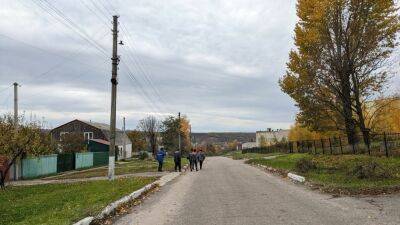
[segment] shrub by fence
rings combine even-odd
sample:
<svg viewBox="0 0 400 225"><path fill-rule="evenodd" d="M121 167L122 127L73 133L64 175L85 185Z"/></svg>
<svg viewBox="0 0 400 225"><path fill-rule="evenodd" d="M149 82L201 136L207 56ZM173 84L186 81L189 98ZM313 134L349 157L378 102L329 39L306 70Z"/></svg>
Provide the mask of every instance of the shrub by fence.
<svg viewBox="0 0 400 225"><path fill-rule="evenodd" d="M27 158L22 160L22 179L33 178L57 173L57 156L58 155L54 154L53 155L39 156L41 157L31 158Z"/></svg>

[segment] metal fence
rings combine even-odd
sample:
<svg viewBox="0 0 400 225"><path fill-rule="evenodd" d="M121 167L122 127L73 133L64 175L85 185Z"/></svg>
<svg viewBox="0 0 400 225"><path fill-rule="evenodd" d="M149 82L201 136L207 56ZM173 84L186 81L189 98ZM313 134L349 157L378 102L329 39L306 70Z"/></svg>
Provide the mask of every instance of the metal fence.
<svg viewBox="0 0 400 225"><path fill-rule="evenodd" d="M57 157L57 173L63 172L70 171L75 169L75 153L65 153L61 154L58 154Z"/></svg>
<svg viewBox="0 0 400 225"><path fill-rule="evenodd" d="M33 157L22 159L22 179L29 179L51 175L59 173L78 169L82 169L94 167L107 165L109 158L109 152L85 152L81 153L69 153L55 154L36 157Z"/></svg>
<svg viewBox="0 0 400 225"><path fill-rule="evenodd" d="M54 154L53 155L39 156L41 157L32 158L28 158L22 159L22 178L25 179L33 178L38 177L49 175L58 173L57 172L57 156L58 155Z"/></svg>
<svg viewBox="0 0 400 225"><path fill-rule="evenodd" d="M369 138L369 145L364 144L362 136L358 136L358 141L353 144L349 144L346 137L336 137L308 140L291 141L270 146L263 148L256 148L243 150L243 153L270 153L275 152L298 153L327 154L335 155L344 154L366 154L376 156L400 156L400 133L384 133L382 134L371 134Z"/></svg>

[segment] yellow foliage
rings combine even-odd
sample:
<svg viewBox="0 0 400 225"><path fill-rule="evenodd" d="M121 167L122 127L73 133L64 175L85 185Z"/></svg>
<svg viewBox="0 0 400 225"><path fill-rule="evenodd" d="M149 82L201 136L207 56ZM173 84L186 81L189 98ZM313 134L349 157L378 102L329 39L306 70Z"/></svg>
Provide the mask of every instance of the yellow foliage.
<svg viewBox="0 0 400 225"><path fill-rule="evenodd" d="M288 137L290 142L291 141L295 141L310 140L325 138L344 135L337 131L324 132L322 133L313 131L306 127L301 126L299 123L294 124L296 125L291 126Z"/></svg>
<svg viewBox="0 0 400 225"><path fill-rule="evenodd" d="M308 128L300 126L297 122L295 125L291 126L289 133L289 141L293 141L310 140L317 139L321 138L321 135L319 133L311 131Z"/></svg>
<svg viewBox="0 0 400 225"><path fill-rule="evenodd" d="M373 102L367 105L367 109L366 115L369 127L371 128L373 132L379 133L388 132L400 132L400 98L388 98L386 99L380 99Z"/></svg>

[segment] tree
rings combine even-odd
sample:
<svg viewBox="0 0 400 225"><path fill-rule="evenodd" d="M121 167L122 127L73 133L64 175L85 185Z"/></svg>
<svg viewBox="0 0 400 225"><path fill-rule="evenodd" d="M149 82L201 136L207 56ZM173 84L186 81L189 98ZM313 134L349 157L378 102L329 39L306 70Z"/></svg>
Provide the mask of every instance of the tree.
<svg viewBox="0 0 400 225"><path fill-rule="evenodd" d="M265 136L261 136L260 139L260 146L258 147L264 148L268 146L268 144L267 140Z"/></svg>
<svg viewBox="0 0 400 225"><path fill-rule="evenodd" d="M229 150L237 150L237 147L239 142L236 140L232 140L234 141L231 141L227 143L228 149Z"/></svg>
<svg viewBox="0 0 400 225"><path fill-rule="evenodd" d="M32 122L24 122L23 118L19 119L20 123L17 130L12 117L8 115L5 115L0 118L0 154L5 156L10 160L6 166L4 171L0 171L0 186L4 189L5 178L12 165L16 162L18 158L22 158L28 155L39 156L37 155L47 154L55 151L55 145L52 144L50 137L48 134L43 133L38 123Z"/></svg>
<svg viewBox="0 0 400 225"><path fill-rule="evenodd" d="M70 153L86 151L87 150L87 146L85 141L83 133L79 132L74 132L72 133L67 133L62 135L61 139L58 143L63 153Z"/></svg>
<svg viewBox="0 0 400 225"><path fill-rule="evenodd" d="M390 97L382 97L376 100L366 103L363 110L366 118L366 125L371 128L371 131L375 133L392 132L396 132L396 133L400 132L400 97L397 95Z"/></svg>
<svg viewBox="0 0 400 225"><path fill-rule="evenodd" d="M170 116L163 121L161 126L161 130L162 140L163 145L167 151L174 151L179 149L179 133L181 136L181 149L183 152L187 152L191 149L190 131L190 123L186 116L182 116L179 122L179 118L177 117Z"/></svg>
<svg viewBox="0 0 400 225"><path fill-rule="evenodd" d="M295 43L297 50L291 50L287 73L280 82L281 88L295 100L300 109L298 121L316 131L325 131L334 127L340 130L344 130L347 135L349 143L356 143L356 126L358 126L363 134L365 144L369 143L368 138L368 130L365 125L365 117L362 110L363 101L381 91L388 78L387 73L383 66L397 45L396 36L400 28L396 5L392 0L298 0L297 13L300 20L295 27Z"/></svg>
<svg viewBox="0 0 400 225"><path fill-rule="evenodd" d="M127 134L132 143L132 151L134 152L138 152L144 150L146 147L146 140L143 132L136 130L134 130L127 133Z"/></svg>
<svg viewBox="0 0 400 225"><path fill-rule="evenodd" d="M139 121L138 128L144 134L150 148L154 157L155 157L157 149L159 131L160 129L160 123L155 116L149 116Z"/></svg>

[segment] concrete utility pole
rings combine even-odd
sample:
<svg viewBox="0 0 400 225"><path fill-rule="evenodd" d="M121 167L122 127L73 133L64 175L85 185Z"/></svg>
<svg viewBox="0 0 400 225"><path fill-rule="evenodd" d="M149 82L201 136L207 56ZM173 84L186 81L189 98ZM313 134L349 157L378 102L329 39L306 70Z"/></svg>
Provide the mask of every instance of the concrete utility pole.
<svg viewBox="0 0 400 225"><path fill-rule="evenodd" d="M181 146L181 114L179 111L178 116L178 120L179 124L178 129L178 142L179 150L181 153L182 155Z"/></svg>
<svg viewBox="0 0 400 225"><path fill-rule="evenodd" d="M15 129L18 129L19 122L18 117L18 83L16 82L12 85L14 85L14 121Z"/></svg>
<svg viewBox="0 0 400 225"><path fill-rule="evenodd" d="M126 146L125 137L126 133L125 122L125 117L123 117L123 135L124 133L123 142L123 155L125 159L126 157Z"/></svg>
<svg viewBox="0 0 400 225"><path fill-rule="evenodd" d="M108 179L113 181L115 173L114 168L115 170L115 143L116 133L115 135L116 129L116 109L117 87L118 82L117 79L117 73L119 61L120 60L117 54L118 36L118 16L114 15L113 18L113 27L112 31L113 35L113 41L112 64L112 76L111 81L112 87L111 100L111 104L110 127L110 135L109 156L109 160Z"/></svg>

